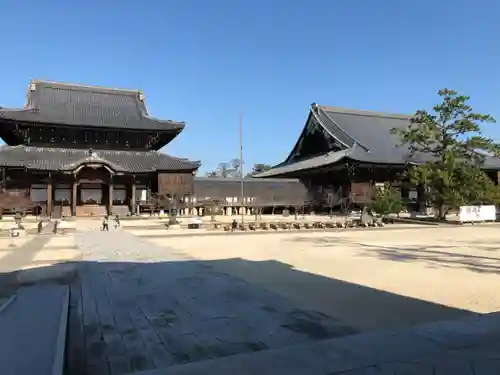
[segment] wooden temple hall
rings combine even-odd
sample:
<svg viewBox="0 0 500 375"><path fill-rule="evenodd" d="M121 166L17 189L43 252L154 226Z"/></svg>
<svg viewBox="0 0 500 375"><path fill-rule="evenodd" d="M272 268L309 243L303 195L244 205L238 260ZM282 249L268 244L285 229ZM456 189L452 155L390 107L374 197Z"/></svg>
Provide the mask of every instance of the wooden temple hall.
<svg viewBox="0 0 500 375"><path fill-rule="evenodd" d="M160 209L176 208L182 213L203 213L206 204L220 203L223 213L228 215L255 212L256 206L261 212L276 208L304 208L318 212L339 208L345 210L366 204L371 200L375 183L390 181L399 186L403 197L418 210L422 209L422 190L408 185L402 177L406 166L408 149L398 146L400 140L390 132L392 128L407 128L410 116L343 109L312 104L302 133L286 159L268 171L244 180L244 193L242 197L240 181L232 179L194 177L201 163L158 152L184 129L185 122L157 119L149 114L142 91L105 88L34 80L29 85L25 107L14 109L0 107L0 136L5 143L0 149L0 210L30 209L38 214L54 216L99 216L111 213L125 215ZM487 157L484 167L496 182L500 166L499 158ZM419 163L428 156L422 155L409 162Z"/></svg>
<svg viewBox="0 0 500 375"><path fill-rule="evenodd" d="M204 200L219 197L227 207L240 206L240 189L238 183L213 179L195 179L194 175L200 166L199 162L167 155L158 151L174 139L184 128L185 122L158 119L150 115L146 107L144 94L140 91L116 89L33 80L28 87L27 101L24 107L15 109L0 107L0 136L5 143L0 149L0 208L10 210L29 207L38 214L56 216L100 216L109 213L124 215L138 213L151 205L152 197L165 196L197 210ZM305 195L303 185L297 180L261 180L247 182L244 200L248 206L257 201L270 205L285 204L293 194ZM233 213L232 208L223 212Z"/></svg>
<svg viewBox="0 0 500 375"><path fill-rule="evenodd" d="M362 206L373 199L374 186L379 183L390 182L400 189L402 195L411 210L422 211L425 207L422 188L412 186L402 177L408 162L417 164L429 159L429 155L420 155L408 160L409 148L402 146L399 137L390 133L393 128L407 129L410 124L410 116L364 111L319 105L312 103L306 123L295 145L285 160L271 169L256 176L260 178L296 178L302 180L308 191L308 198L318 209L335 207L347 209ZM486 157L484 169L497 184L500 168L500 159L493 157Z"/></svg>

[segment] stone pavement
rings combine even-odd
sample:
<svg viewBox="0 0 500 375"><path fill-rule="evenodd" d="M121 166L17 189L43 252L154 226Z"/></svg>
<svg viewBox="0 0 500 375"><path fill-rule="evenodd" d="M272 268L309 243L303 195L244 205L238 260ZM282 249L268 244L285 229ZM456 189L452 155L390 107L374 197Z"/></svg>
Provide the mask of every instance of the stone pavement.
<svg viewBox="0 0 500 375"><path fill-rule="evenodd" d="M51 375L62 374L62 369L64 362L64 352L66 332L65 324L67 313L69 290L68 286L43 284L20 288L13 299L0 313L0 366L2 375Z"/></svg>
<svg viewBox="0 0 500 375"><path fill-rule="evenodd" d="M228 356L243 353L278 348L357 333L357 329L345 325L333 318L317 312L301 309L286 299L265 289L217 271L206 262L189 259L178 253L150 243L121 230L106 232L87 230L75 234L75 241L82 253L83 262L79 271L79 277L71 286L69 350L69 371L73 374L121 374Z"/></svg>
<svg viewBox="0 0 500 375"><path fill-rule="evenodd" d="M496 313L481 317L427 324L396 331L382 331L365 333L273 350L238 355L226 358L194 363L141 373L141 375L188 375L215 374L268 375L272 374L301 375L305 374L322 375L447 375L451 374L484 375L500 374L500 315Z"/></svg>
<svg viewBox="0 0 500 375"><path fill-rule="evenodd" d="M141 373L141 375L183 375L220 374L264 375L273 374L300 375L304 374L329 375L339 374L358 375L445 375L452 374L487 375L500 373L500 313L495 313L480 317L475 317L454 321L436 322L393 331L375 331L278 349L238 355L226 358L212 360Z"/></svg>

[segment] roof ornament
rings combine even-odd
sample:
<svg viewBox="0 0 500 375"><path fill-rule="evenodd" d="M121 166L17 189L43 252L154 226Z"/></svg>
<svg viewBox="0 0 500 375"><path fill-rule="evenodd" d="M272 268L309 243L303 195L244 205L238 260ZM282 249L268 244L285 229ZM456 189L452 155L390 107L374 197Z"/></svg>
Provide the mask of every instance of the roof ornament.
<svg viewBox="0 0 500 375"><path fill-rule="evenodd" d="M140 101L144 101L144 94L141 90L140 92L139 90L138 95Z"/></svg>
<svg viewBox="0 0 500 375"><path fill-rule="evenodd" d="M30 82L30 91L32 92L36 91L36 85L33 81L31 84Z"/></svg>

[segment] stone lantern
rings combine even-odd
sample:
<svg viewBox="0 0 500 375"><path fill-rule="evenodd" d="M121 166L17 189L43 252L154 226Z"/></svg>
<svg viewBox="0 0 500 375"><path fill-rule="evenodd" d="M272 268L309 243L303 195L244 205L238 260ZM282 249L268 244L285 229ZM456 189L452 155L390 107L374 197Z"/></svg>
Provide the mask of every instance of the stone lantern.
<svg viewBox="0 0 500 375"><path fill-rule="evenodd" d="M215 221L215 216L220 215L222 215L222 207L221 202L215 199L209 199L205 201L204 200L203 205L205 209L205 214L211 216L211 221Z"/></svg>

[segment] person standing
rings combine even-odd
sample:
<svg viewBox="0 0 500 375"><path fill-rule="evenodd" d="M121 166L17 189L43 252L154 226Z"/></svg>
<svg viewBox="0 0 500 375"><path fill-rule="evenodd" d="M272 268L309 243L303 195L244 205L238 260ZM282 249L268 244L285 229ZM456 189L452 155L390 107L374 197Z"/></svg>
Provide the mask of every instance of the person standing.
<svg viewBox="0 0 500 375"><path fill-rule="evenodd" d="M231 224L231 231L235 231L238 227L238 224L236 220L232 220L234 221Z"/></svg>

